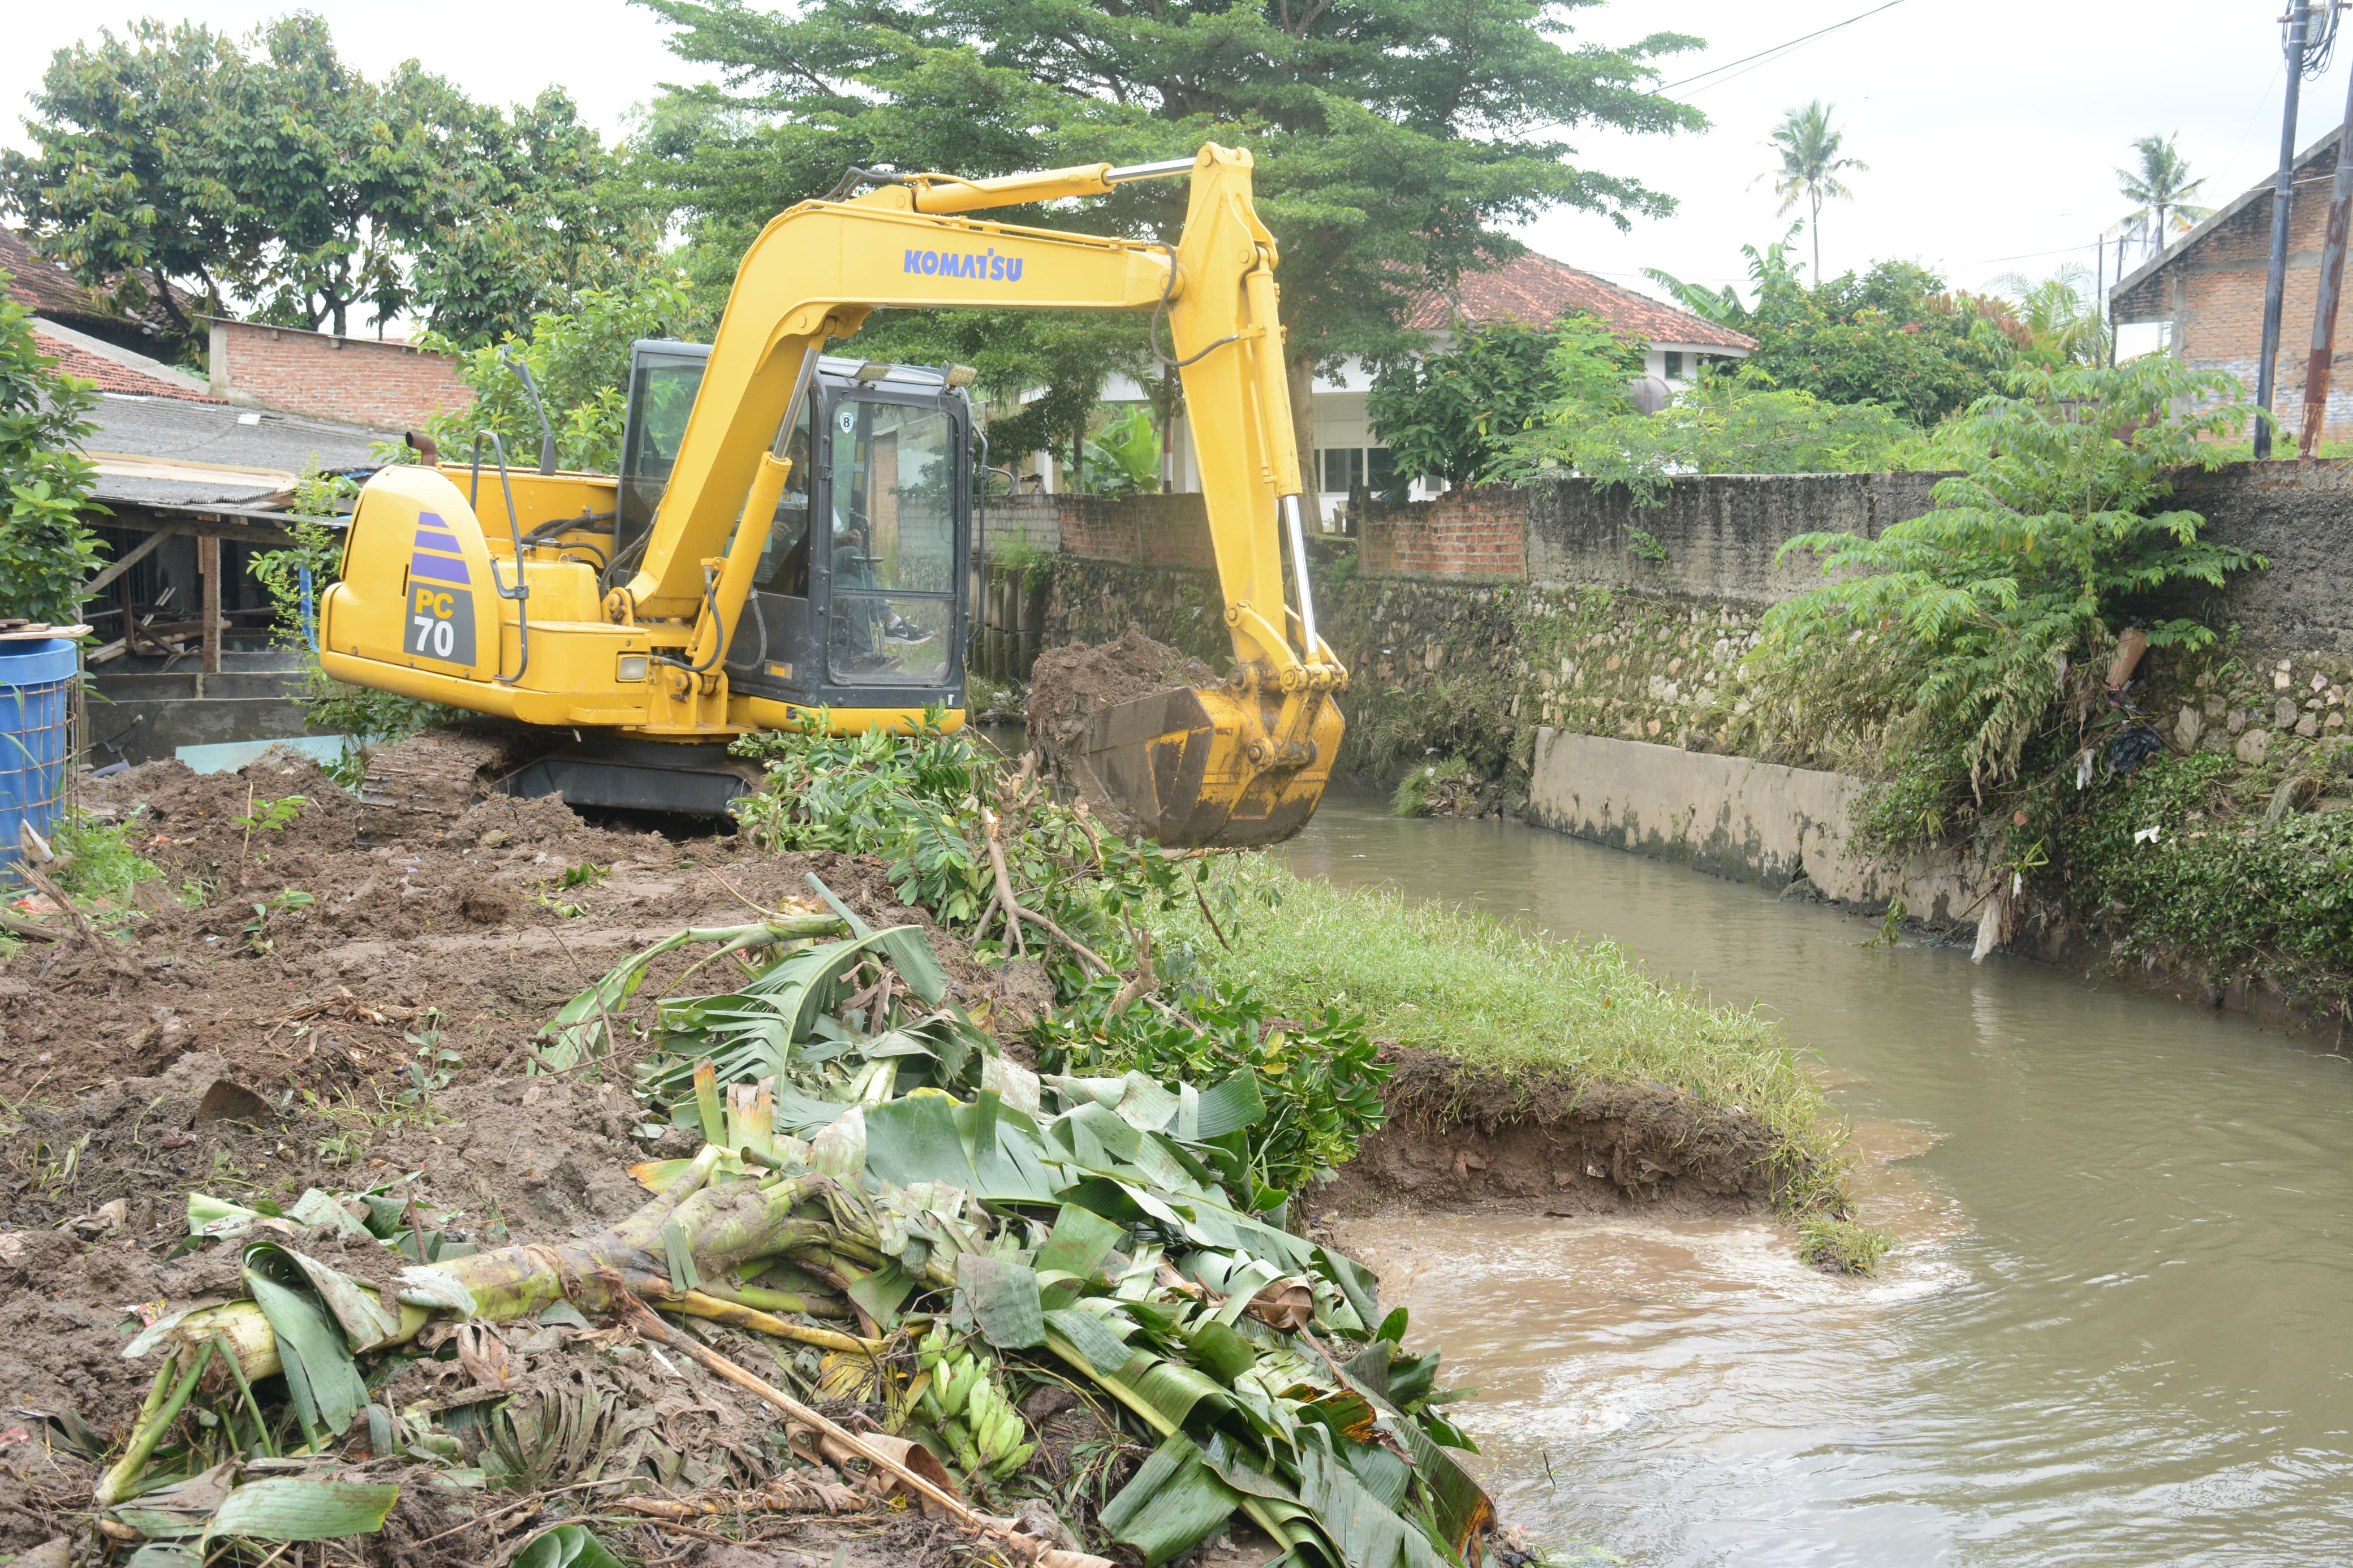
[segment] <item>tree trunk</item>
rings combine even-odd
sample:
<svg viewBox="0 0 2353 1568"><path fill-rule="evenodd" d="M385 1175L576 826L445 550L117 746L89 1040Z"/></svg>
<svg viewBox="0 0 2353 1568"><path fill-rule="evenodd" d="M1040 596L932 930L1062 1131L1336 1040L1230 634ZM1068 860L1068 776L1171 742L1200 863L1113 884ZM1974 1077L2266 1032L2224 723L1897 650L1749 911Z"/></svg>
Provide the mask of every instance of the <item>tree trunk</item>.
<svg viewBox="0 0 2353 1568"><path fill-rule="evenodd" d="M160 268L151 268L150 275L167 317L178 331L185 335L194 334L193 324L179 308L167 278Z"/></svg>
<svg viewBox="0 0 2353 1568"><path fill-rule="evenodd" d="M1303 516L1316 516L1320 484L1316 462L1318 455L1314 441L1313 399L1314 362L1312 358L1294 358L1286 363L1288 393L1292 407L1293 436L1303 487Z"/></svg>
<svg viewBox="0 0 2353 1568"><path fill-rule="evenodd" d="M1820 195L1818 189L1811 193L1811 217L1810 223L1810 237L1811 240L1814 275L1814 288L1819 289L1822 284L1821 266L1820 255L1819 218L1820 207Z"/></svg>

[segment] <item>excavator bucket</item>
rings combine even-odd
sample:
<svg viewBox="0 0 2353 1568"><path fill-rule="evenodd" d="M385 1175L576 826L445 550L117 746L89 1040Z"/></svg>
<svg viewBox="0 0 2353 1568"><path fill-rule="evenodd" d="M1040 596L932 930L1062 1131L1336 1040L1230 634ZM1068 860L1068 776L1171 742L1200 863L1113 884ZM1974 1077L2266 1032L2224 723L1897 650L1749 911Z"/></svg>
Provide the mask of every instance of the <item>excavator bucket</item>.
<svg viewBox="0 0 2353 1568"><path fill-rule="evenodd" d="M1345 725L1329 694L1312 693L1292 760L1263 767L1250 757L1248 735L1276 735L1282 699L1226 689L1176 687L1103 708L1092 715L1074 755L1068 758L1086 795L1119 831L1143 834L1170 847L1266 846L1291 838L1310 821L1329 779Z"/></svg>

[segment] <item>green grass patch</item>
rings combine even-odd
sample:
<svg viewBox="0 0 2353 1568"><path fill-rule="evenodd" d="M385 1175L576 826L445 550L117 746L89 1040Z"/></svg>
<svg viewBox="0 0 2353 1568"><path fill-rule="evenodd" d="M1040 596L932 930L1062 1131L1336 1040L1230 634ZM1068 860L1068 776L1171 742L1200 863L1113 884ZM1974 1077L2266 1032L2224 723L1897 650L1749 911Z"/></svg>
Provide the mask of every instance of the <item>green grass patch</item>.
<svg viewBox="0 0 2353 1568"><path fill-rule="evenodd" d="M1461 758L1450 758L1435 763L1426 763L1410 771L1399 783L1391 797L1391 814L1400 817L1417 817L1430 815L1440 803L1462 789L1476 785L1478 776L1469 762Z"/></svg>
<svg viewBox="0 0 2353 1568"><path fill-rule="evenodd" d="M1163 946L1181 942L1216 980L1248 983L1277 1008L1312 1016L1326 1005L1366 1016L1370 1033L1487 1068L1528 1075L1662 1086L1684 1092L1701 1107L1758 1117L1778 1139L1778 1189L1790 1214L1842 1213L1848 1201L1846 1131L1779 1026L1755 1010L1717 1005L1692 988L1659 982L1620 947L1605 942L1558 942L1499 921L1377 889L1344 889L1295 876L1262 855L1226 859L1212 879L1208 911L1189 901L1148 916Z"/></svg>
<svg viewBox="0 0 2353 1568"><path fill-rule="evenodd" d="M1823 1213L1802 1216L1799 1222L1799 1253L1803 1261L1827 1271L1852 1275L1873 1275L1884 1256L1897 1245L1894 1237L1854 1222Z"/></svg>

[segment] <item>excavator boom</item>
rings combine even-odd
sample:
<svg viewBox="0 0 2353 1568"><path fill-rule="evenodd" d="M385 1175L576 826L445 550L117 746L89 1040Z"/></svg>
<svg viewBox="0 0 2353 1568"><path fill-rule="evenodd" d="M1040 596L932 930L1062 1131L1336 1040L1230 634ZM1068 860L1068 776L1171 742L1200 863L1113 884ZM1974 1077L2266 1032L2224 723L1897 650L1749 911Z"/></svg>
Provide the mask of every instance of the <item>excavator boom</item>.
<svg viewBox="0 0 2353 1568"><path fill-rule="evenodd" d="M1249 153L1207 145L1193 161L1120 169L1105 163L998 179L913 175L847 200L801 203L771 221L744 258L639 559L586 563L565 523L575 502L586 524L598 497L584 476L514 476L477 467L463 496L448 471L388 468L368 484L354 515L343 575L322 606L322 660L334 677L537 725L597 728L641 742L702 742L810 721L810 712L731 675L727 658L774 547L763 520L787 505L797 463L825 465L829 440L815 439L797 456L778 432L803 428L824 345L855 332L873 308L1125 310L1164 314L1195 443L1235 667L1221 687L1166 691L1098 713L1074 764L1091 793L1127 826L1173 843L1259 843L1290 836L1311 816L1329 773L1342 728L1334 698L1347 674L1316 634L1301 521L1301 483L1277 309L1276 246L1252 208ZM1190 174L1187 221L1176 246L1008 225L974 216L992 207L1100 193L1128 180ZM858 722L912 723L913 714L879 710Z"/></svg>

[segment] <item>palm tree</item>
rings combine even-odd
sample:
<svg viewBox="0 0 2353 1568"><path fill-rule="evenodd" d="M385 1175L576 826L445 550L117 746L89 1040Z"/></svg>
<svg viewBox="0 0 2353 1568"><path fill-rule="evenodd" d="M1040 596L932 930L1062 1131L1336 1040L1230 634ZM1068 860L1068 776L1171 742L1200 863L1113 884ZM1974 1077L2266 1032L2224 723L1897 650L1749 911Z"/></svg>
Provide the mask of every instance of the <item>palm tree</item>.
<svg viewBox="0 0 2353 1568"><path fill-rule="evenodd" d="M1869 172L1867 163L1838 156L1843 134L1830 125L1831 106L1817 99L1803 108L1788 110L1782 122L1768 135L1768 142L1780 151L1781 167L1758 177L1773 179L1775 194L1784 198L1778 214L1787 214L1802 197L1810 204L1814 285L1819 288L1821 279L1819 236L1820 211L1825 197L1852 199L1853 193L1836 176L1846 172Z"/></svg>
<svg viewBox="0 0 2353 1568"><path fill-rule="evenodd" d="M2036 353L2057 363L2104 363L2107 348L2107 327L2102 316L2092 273L2076 263L2062 265L2051 278L2037 281L2014 271L1994 279L1993 289L2013 304L2013 316L2025 330Z"/></svg>
<svg viewBox="0 0 2353 1568"><path fill-rule="evenodd" d="M1747 313L1735 289L1728 283L1717 290L1683 280L1662 269L1646 267L1640 270L1649 280L1666 290L1681 307L1711 322L1737 329L1745 322Z"/></svg>
<svg viewBox="0 0 2353 1568"><path fill-rule="evenodd" d="M2117 169L2121 194L2138 206L2123 220L2153 236L2155 252L2163 254L2168 217L2176 228L2186 229L2211 215L2213 209L2190 204L2189 199L2200 192L2204 177L2190 179L2187 162L2174 146L2174 138L2151 134L2132 143L2139 161L2137 171Z"/></svg>

